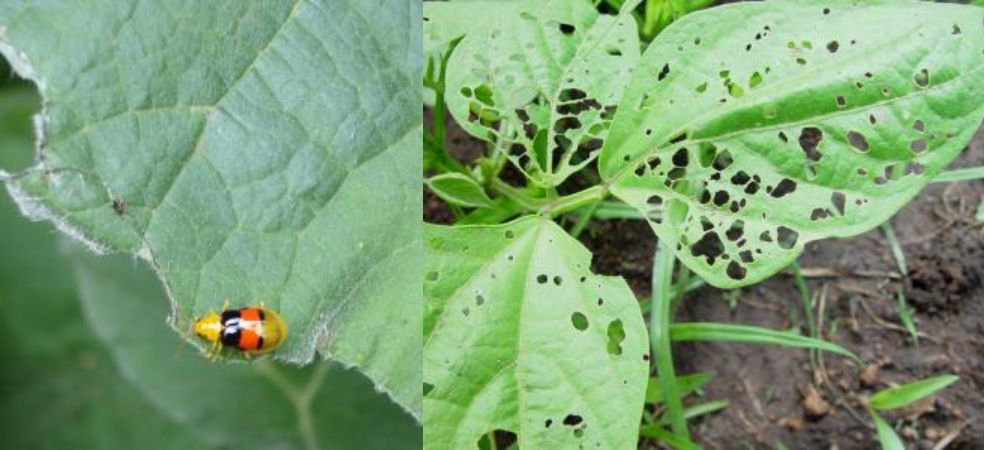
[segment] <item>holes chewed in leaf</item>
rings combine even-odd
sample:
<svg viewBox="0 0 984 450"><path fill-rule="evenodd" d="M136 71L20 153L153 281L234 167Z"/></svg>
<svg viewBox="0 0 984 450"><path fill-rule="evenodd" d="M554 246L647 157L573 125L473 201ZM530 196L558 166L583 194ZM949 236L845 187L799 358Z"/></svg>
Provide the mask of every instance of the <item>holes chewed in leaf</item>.
<svg viewBox="0 0 984 450"><path fill-rule="evenodd" d="M583 331L587 329L589 325L588 319L583 313L579 312L574 312L571 317L572 324L574 328L580 331Z"/></svg>
<svg viewBox="0 0 984 450"><path fill-rule="evenodd" d="M734 162L734 158L728 150L724 150L717 154L712 165L715 170L719 171L723 171L728 167Z"/></svg>
<svg viewBox="0 0 984 450"><path fill-rule="evenodd" d="M431 271L426 274L426 277L425 277L427 281L437 281L439 277L439 272L435 271Z"/></svg>
<svg viewBox="0 0 984 450"><path fill-rule="evenodd" d="M794 192L797 186L795 182L787 178L783 178L778 184L770 193L772 197L776 198L780 198L789 193Z"/></svg>
<svg viewBox="0 0 984 450"><path fill-rule="evenodd" d="M917 86L924 88L928 86L930 82L929 78L929 74L928 70L924 68L919 71L914 77L913 79Z"/></svg>
<svg viewBox="0 0 984 450"><path fill-rule="evenodd" d="M730 198L728 192L721 190L723 191L718 191L714 194L713 201L716 206L722 206L728 202Z"/></svg>
<svg viewBox="0 0 984 450"><path fill-rule="evenodd" d="M838 192L834 192L831 196L831 202L835 207L840 215L842 216L845 214L846 198L845 194Z"/></svg>
<svg viewBox="0 0 984 450"><path fill-rule="evenodd" d="M839 43L835 40L829 42L826 47L830 53L836 53L839 47Z"/></svg>
<svg viewBox="0 0 984 450"><path fill-rule="evenodd" d="M541 274L537 276L536 281L540 284L546 284L548 280L548 276L544 274Z"/></svg>
<svg viewBox="0 0 984 450"><path fill-rule="evenodd" d="M657 81L661 81L665 79L665 77L669 74L670 70L669 64L667 62L663 67L659 73L657 77Z"/></svg>
<svg viewBox="0 0 984 450"><path fill-rule="evenodd" d="M911 142L910 145L910 149L915 152L921 152L926 150L927 146L927 141L924 139L919 139Z"/></svg>
<svg viewBox="0 0 984 450"><path fill-rule="evenodd" d="M610 355L617 356L622 354L622 349L621 344L624 340L626 336L623 324L619 318L610 323L607 329L608 342L607 345L607 350Z"/></svg>
<svg viewBox="0 0 984 450"><path fill-rule="evenodd" d="M778 245L782 248L788 250L794 248L798 239L798 233L791 229L780 225L777 229L777 237Z"/></svg>
<svg viewBox="0 0 984 450"><path fill-rule="evenodd" d="M818 147L823 138L823 133L819 128L813 127L804 127L801 131L799 138L799 144L801 148L806 154L809 160L814 161L818 161L822 156L818 150Z"/></svg>
<svg viewBox="0 0 984 450"><path fill-rule="evenodd" d="M712 230L703 235L701 239L691 246L691 252L692 256L697 257L703 256L706 257L707 264L713 265L716 258L720 257L724 253L725 247L718 234Z"/></svg>
<svg viewBox="0 0 984 450"><path fill-rule="evenodd" d="M837 96L836 98L836 102L838 107L841 108L845 107L847 103L845 97L843 96Z"/></svg>
<svg viewBox="0 0 984 450"><path fill-rule="evenodd" d="M731 241L736 241L742 237L744 232L744 222L741 220L735 220L726 232L726 237Z"/></svg>
<svg viewBox="0 0 984 450"><path fill-rule="evenodd" d="M847 136L849 143L858 150L864 152L868 152L869 146L864 135L855 131L850 131Z"/></svg>
<svg viewBox="0 0 984 450"><path fill-rule="evenodd" d="M913 128L918 131L921 132L925 131L925 125L923 121L921 120L916 120L913 125Z"/></svg>
<svg viewBox="0 0 984 450"><path fill-rule="evenodd" d="M576 426L582 423L583 421L582 417L578 415L574 414L569 414L563 419L563 424L567 426Z"/></svg>
<svg viewBox="0 0 984 450"><path fill-rule="evenodd" d="M689 163L689 151L685 148L681 148L672 156L672 161L675 166L682 167L686 167Z"/></svg>
<svg viewBox="0 0 984 450"><path fill-rule="evenodd" d="M726 271L727 275L732 278L738 280L745 278L746 274L746 269L735 261L731 261L728 265Z"/></svg>
<svg viewBox="0 0 984 450"><path fill-rule="evenodd" d="M577 30L575 26L570 24L560 23L558 27L562 34L570 36Z"/></svg>
<svg viewBox="0 0 984 450"><path fill-rule="evenodd" d="M562 277L558 276L554 276L553 279L554 284L557 286L561 286L562 284Z"/></svg>
<svg viewBox="0 0 984 450"><path fill-rule="evenodd" d="M744 185L750 181L751 179L749 175L743 171L740 170L731 177L731 183L739 186Z"/></svg>

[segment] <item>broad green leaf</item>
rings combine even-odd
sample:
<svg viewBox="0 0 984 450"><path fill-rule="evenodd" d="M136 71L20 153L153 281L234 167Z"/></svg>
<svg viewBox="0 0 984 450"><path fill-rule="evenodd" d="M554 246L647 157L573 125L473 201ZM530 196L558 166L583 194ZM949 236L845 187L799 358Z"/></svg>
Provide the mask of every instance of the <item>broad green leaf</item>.
<svg viewBox="0 0 984 450"><path fill-rule="evenodd" d="M488 14L487 8L502 6L477 3L453 4L427 4L427 15L450 15L449 8L462 17L481 17L484 24L468 32L456 48L449 61L446 86L448 108L458 123L476 137L500 144L508 156L515 165L541 185L554 186L595 159L607 131L614 108L639 59L639 45L635 23L630 15L619 17L600 14L588 0L547 1L530 0L506 4L514 7L497 14ZM442 31L439 25L450 21L442 21L433 25L433 34L461 32Z"/></svg>
<svg viewBox="0 0 984 450"><path fill-rule="evenodd" d="M877 436L883 450L905 450L906 448L901 439L890 425L878 415L872 412L871 416L876 428Z"/></svg>
<svg viewBox="0 0 984 450"><path fill-rule="evenodd" d="M869 401L869 405L873 408L881 410L890 410L903 407L923 398L931 395L957 381L959 377L951 375L942 375L886 389L880 391L872 396Z"/></svg>
<svg viewBox="0 0 984 450"><path fill-rule="evenodd" d="M634 448L646 386L648 350L646 331L636 300L622 278L597 276L590 272L590 253L555 223L541 218L527 217L504 225L447 227L426 225L424 356L425 447L432 450L473 448L483 435L497 429L513 431L518 437L518 448L552 449L591 448L614 449Z"/></svg>
<svg viewBox="0 0 984 450"><path fill-rule="evenodd" d="M301 364L311 361L317 352L363 370L413 414L421 416L420 372L419 277L421 240L420 143L421 5L404 0L338 2L325 0L139 2L133 0L38 3L6 2L0 5L0 49L20 75L35 81L44 100L38 164L7 185L25 214L54 222L61 230L99 250L132 253L149 262L163 282L172 302L171 324L184 331L192 317L221 307L227 298L235 306L263 301L283 314L291 334L275 358Z"/></svg>
<svg viewBox="0 0 984 450"><path fill-rule="evenodd" d="M162 413L119 373L101 343L86 325L77 300L70 266L59 257L54 236L47 226L30 223L17 215L16 208L8 198L0 197L0 320L0 360L5 361L0 368L0 440L4 448L27 449L128 450L147 446L148 441L155 443L155 448L181 450L210 448L204 441ZM23 159L17 144L31 142L30 112L21 108L37 102L18 90L0 89L0 165L17 164Z"/></svg>
<svg viewBox="0 0 984 450"><path fill-rule="evenodd" d="M447 173L433 176L427 180L428 187L438 196L451 204L468 207L490 207L493 205L492 201L474 179L468 176L458 173Z"/></svg>
<svg viewBox="0 0 984 450"><path fill-rule="evenodd" d="M614 195L646 214L659 211L661 219L649 221L658 236L678 242L677 255L687 266L716 287L728 288L755 283L792 263L807 243L820 238L850 236L878 226L909 201L964 148L984 116L984 10L975 7L917 2L790 1L730 4L691 14L665 29L646 51L621 101L598 163Z"/></svg>
<svg viewBox="0 0 984 450"><path fill-rule="evenodd" d="M728 342L762 344L821 350L839 354L859 361L858 357L848 350L833 343L788 332L776 331L759 327L716 323L673 323L670 332L672 340L677 341Z"/></svg>
<svg viewBox="0 0 984 450"><path fill-rule="evenodd" d="M278 448L420 449L421 431L412 418L374 389L372 383L357 371L345 369L336 363L320 362L301 368L279 364L267 358L244 364L216 364L189 353L175 355L175 348L181 341L158 318L166 312L166 298L153 273L133 264L131 259L120 256L100 258L84 254L80 249L69 249L85 316L101 340L105 343L124 377L167 417L191 430L217 448Z"/></svg>

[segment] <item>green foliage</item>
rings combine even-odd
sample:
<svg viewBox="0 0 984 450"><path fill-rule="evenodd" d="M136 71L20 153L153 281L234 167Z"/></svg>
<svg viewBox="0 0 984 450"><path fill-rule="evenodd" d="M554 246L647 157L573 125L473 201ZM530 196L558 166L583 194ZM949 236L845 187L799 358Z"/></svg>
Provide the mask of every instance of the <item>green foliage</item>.
<svg viewBox="0 0 984 450"><path fill-rule="evenodd" d="M634 446L646 385L648 352L645 329L637 303L623 279L592 275L588 251L550 220L527 218L497 226L425 226L425 286L426 308L424 326L425 447L433 449L472 448L483 435L494 430L509 430L517 434L519 447L543 449L596 448L622 449Z"/></svg>
<svg viewBox="0 0 984 450"><path fill-rule="evenodd" d="M149 262L163 282L173 305L172 325L183 332L193 317L221 307L226 299L236 306L263 301L282 313L291 335L274 357L303 365L320 353L362 369L414 415L421 416L419 277L421 245L420 140L421 6L401 0L344 2L313 0L257 2L207 1L145 3L129 0L42 3L6 2L0 6L0 50L19 74L35 82L44 100L38 163L7 184L25 214L47 220L94 249L133 254Z"/></svg>
<svg viewBox="0 0 984 450"><path fill-rule="evenodd" d="M931 395L957 381L960 377L949 375L942 375L886 389L878 392L870 398L868 404L873 408L879 410L890 410L900 408Z"/></svg>
<svg viewBox="0 0 984 450"><path fill-rule="evenodd" d="M848 350L832 343L792 333L766 329L758 327L715 323L673 323L670 328L671 338L675 341L728 342L763 344L821 350L834 353L860 361L858 357Z"/></svg>
<svg viewBox="0 0 984 450"><path fill-rule="evenodd" d="M135 266L129 258L99 259L74 250L70 259L65 257L49 227L19 218L11 200L0 197L0 306L4 312L0 317L0 358L7 362L0 371L0 434L5 448L129 450L134 448L183 449L259 448L265 445L288 449L334 448L418 449L422 431L400 408L375 391L371 383L360 374L323 363L303 369L275 364L271 361L233 365L211 364L188 352L176 358L174 350L179 339L161 319L166 313L167 300L152 272ZM0 165L11 167L29 155L31 98L17 88L0 90L1 115L5 130L0 132ZM305 410L298 409L287 387L315 380ZM302 426L310 428L314 441L305 441Z"/></svg>
<svg viewBox="0 0 984 450"><path fill-rule="evenodd" d="M479 184L470 177L459 173L445 173L429 178L426 182L429 188L438 196L450 204L465 207L491 207L493 204L491 199L487 195Z"/></svg>
<svg viewBox="0 0 984 450"><path fill-rule="evenodd" d="M905 450L906 448L900 437L895 432L893 428L882 418L876 414L872 414L871 416L875 425L878 439L881 445L883 450Z"/></svg>
<svg viewBox="0 0 984 450"><path fill-rule="evenodd" d="M661 211L661 219L650 221L656 234L680 241L677 256L704 279L719 288L753 284L792 263L808 241L835 236L851 236L880 224L905 204L964 148L984 115L984 59L980 58L984 35L982 10L965 6L922 3L884 4L790 1L729 5L686 16L666 29L647 49L626 90L599 160L599 170L615 195L645 214Z"/></svg>

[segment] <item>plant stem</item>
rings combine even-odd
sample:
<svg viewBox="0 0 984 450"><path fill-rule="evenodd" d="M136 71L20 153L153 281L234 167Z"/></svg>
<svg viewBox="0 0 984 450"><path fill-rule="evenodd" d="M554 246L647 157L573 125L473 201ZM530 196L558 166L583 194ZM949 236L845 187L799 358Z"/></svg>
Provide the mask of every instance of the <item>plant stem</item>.
<svg viewBox="0 0 984 450"><path fill-rule="evenodd" d="M578 192L551 200L540 208L540 213L554 217L569 212L590 204L599 202L607 196L607 188L601 185L596 185Z"/></svg>
<svg viewBox="0 0 984 450"><path fill-rule="evenodd" d="M794 282L800 294L802 304L808 327L809 335L812 339L817 339L817 331L809 290L805 280L801 273L801 269L798 262L794 262L791 266ZM817 363L817 354L816 350L810 350L810 355L811 367L816 367Z"/></svg>
<svg viewBox="0 0 984 450"><path fill-rule="evenodd" d="M523 190L510 185L498 178L494 178L489 181L489 189L494 193L505 196L513 200L524 209L532 211L536 211L542 207L544 203L541 199L537 199L529 196Z"/></svg>
<svg viewBox="0 0 984 450"><path fill-rule="evenodd" d="M666 239L661 238L655 255L652 276L652 292L650 322L651 351L656 365L660 388L665 394L664 398L671 427L674 434L683 439L690 440L681 399L678 390L673 362L670 335L671 311L671 300L673 296L672 280L675 257L673 250L675 244Z"/></svg>
<svg viewBox="0 0 984 450"><path fill-rule="evenodd" d="M572 237L577 238L582 232L600 205L601 201L596 201L583 208L577 221L571 228L570 233Z"/></svg>
<svg viewBox="0 0 984 450"><path fill-rule="evenodd" d="M881 229L884 234L901 275L907 278L908 271L904 252L897 238L889 220L881 224Z"/></svg>

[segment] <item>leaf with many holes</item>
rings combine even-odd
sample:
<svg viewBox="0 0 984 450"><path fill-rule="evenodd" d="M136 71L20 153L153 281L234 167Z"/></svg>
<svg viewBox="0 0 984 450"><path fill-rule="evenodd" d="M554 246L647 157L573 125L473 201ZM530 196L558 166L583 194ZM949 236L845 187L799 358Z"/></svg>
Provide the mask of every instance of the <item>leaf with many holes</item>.
<svg viewBox="0 0 984 450"><path fill-rule="evenodd" d="M617 17L598 13L590 2L582 0L548 1L515 2L508 12L482 16L487 23L469 32L455 49L448 63L446 86L448 108L459 124L474 136L513 148L509 153L510 160L541 185L554 186L595 159L607 131L614 108L639 59L639 45L635 23L631 16ZM443 14L445 9L465 10L474 4L427 3L425 16ZM442 22L435 20L433 33L438 34ZM479 15L485 8L478 8L466 17Z"/></svg>
<svg viewBox="0 0 984 450"><path fill-rule="evenodd" d="M420 448L421 430L412 418L376 390L362 374L325 361L302 368L280 364L268 359L242 364L216 364L190 354L174 355L180 340L159 319L166 311L166 301L160 285L150 271L133 265L131 257L119 256L101 258L90 255L74 246L65 251L72 263L83 311L92 328L109 350L119 371L160 413L210 444L214 448L269 448L302 449L333 448L391 450Z"/></svg>
<svg viewBox="0 0 984 450"><path fill-rule="evenodd" d="M635 297L621 278L595 276L590 271L590 253L550 220L528 217L504 225L448 227L425 225L425 308L424 333L425 447L433 450L473 448L484 434L497 429L516 432L520 448L553 449L588 448L620 449L634 448L647 381L648 349L646 329Z"/></svg>
<svg viewBox="0 0 984 450"><path fill-rule="evenodd" d="M679 259L706 280L719 288L754 284L791 263L810 240L854 235L879 225L910 200L964 148L984 116L984 11L974 7L927 3L881 5L844 1L788 1L728 5L689 15L669 27L650 45L622 100L598 163L614 194L644 213L661 212L663 219L649 222L659 237L676 241Z"/></svg>
<svg viewBox="0 0 984 450"><path fill-rule="evenodd" d="M45 105L38 121L41 138L37 164L7 185L25 214L53 221L60 229L100 250L133 253L152 263L173 301L172 324L184 331L192 317L220 307L227 298L235 306L263 301L281 312L291 332L276 358L296 363L309 363L317 352L362 369L411 412L421 415L419 303L421 234L420 145L421 4L405 0L362 1L282 0L265 2L112 0L76 2L6 2L0 5L0 50L19 74L36 82Z"/></svg>

